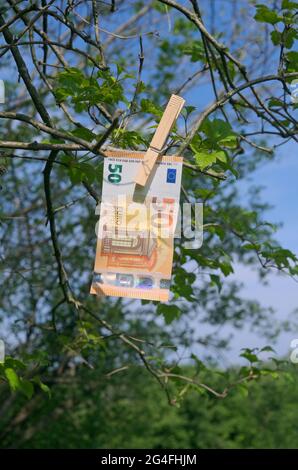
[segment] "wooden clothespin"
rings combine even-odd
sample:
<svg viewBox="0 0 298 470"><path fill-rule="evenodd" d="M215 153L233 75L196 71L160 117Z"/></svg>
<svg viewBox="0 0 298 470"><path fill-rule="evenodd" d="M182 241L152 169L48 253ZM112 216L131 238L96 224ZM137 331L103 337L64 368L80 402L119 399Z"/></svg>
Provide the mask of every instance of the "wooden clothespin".
<svg viewBox="0 0 298 470"><path fill-rule="evenodd" d="M182 97L173 94L170 99L163 114L149 147L142 161L139 166L134 182L144 187L153 168L158 156L162 150L170 132L183 107L185 101Z"/></svg>

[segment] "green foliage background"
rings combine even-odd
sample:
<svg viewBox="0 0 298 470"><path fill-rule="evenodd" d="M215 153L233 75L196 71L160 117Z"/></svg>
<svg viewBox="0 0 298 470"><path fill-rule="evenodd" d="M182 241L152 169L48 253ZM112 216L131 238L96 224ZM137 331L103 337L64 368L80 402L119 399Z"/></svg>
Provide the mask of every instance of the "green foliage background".
<svg viewBox="0 0 298 470"><path fill-rule="evenodd" d="M150 378L147 373L135 369L113 378L99 377L99 371L81 373L79 377L67 384L53 386L51 399L38 401L33 412L28 403L20 400L17 406L21 412L17 422L11 421L6 434L1 436L2 447L37 448L150 448L158 449L181 448L297 448L297 389L298 383L297 368L287 369L287 374L277 379L267 378L251 385L249 393L233 392L226 400L215 400L204 394L198 397L195 391L188 393L179 407L169 407L160 388ZM217 385L222 381L217 377Z"/></svg>

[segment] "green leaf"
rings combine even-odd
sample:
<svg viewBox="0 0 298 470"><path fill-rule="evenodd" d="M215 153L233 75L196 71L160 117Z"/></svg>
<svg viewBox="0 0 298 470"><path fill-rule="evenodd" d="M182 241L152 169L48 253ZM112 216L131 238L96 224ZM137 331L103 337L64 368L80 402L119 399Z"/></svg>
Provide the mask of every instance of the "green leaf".
<svg viewBox="0 0 298 470"><path fill-rule="evenodd" d="M220 239L222 241L224 240L225 236L225 231L223 227L221 226L209 226L211 227L207 227L205 230L211 233L213 233L217 235Z"/></svg>
<svg viewBox="0 0 298 470"><path fill-rule="evenodd" d="M281 18L276 11L269 8L265 5L261 4L260 5L256 5L257 12L254 18L257 21L271 24L273 25L281 21Z"/></svg>
<svg viewBox="0 0 298 470"><path fill-rule="evenodd" d="M291 49L294 43L295 39L297 39L298 38L298 34L296 30L292 28L291 28L287 30L285 30L282 34L282 42L287 49Z"/></svg>
<svg viewBox="0 0 298 470"><path fill-rule="evenodd" d="M95 169L92 165L88 163L82 162L83 163L79 163L79 167L82 174L82 180L87 180L88 183L93 183L95 179L96 175L95 174Z"/></svg>
<svg viewBox="0 0 298 470"><path fill-rule="evenodd" d="M183 111L182 109L182 113L185 113L187 117L188 116L192 113L192 112L196 110L196 107L192 106L184 106Z"/></svg>
<svg viewBox="0 0 298 470"><path fill-rule="evenodd" d="M27 362L33 362L40 366L45 366L50 365L48 352L41 350L34 350L34 352L30 353L23 353L22 356Z"/></svg>
<svg viewBox="0 0 298 470"><path fill-rule="evenodd" d="M267 369L262 369L260 370L260 374L264 376L270 376L275 379L279 378L279 374L280 375L277 371L266 368Z"/></svg>
<svg viewBox="0 0 298 470"><path fill-rule="evenodd" d="M298 3L296 2L295 2L288 0L283 0L282 3L282 9L287 9L289 10L294 9L298 9Z"/></svg>
<svg viewBox="0 0 298 470"><path fill-rule="evenodd" d="M238 145L238 140L236 135L229 135L221 140L220 141L220 145L224 147L232 148L236 148Z"/></svg>
<svg viewBox="0 0 298 470"><path fill-rule="evenodd" d="M227 122L220 119L215 119L212 121L208 119L205 119L200 129L205 133L207 137L212 143L217 145L223 142L227 141L228 138L236 138L236 133L232 129L231 125Z"/></svg>
<svg viewBox="0 0 298 470"><path fill-rule="evenodd" d="M195 301L197 299L193 295L193 286L192 286L195 281L196 277L194 273L188 272L182 267L179 268L177 267L174 274L173 279L174 282L172 286L172 290L175 294L175 298L179 298L183 297L191 302Z"/></svg>
<svg viewBox="0 0 298 470"><path fill-rule="evenodd" d="M5 367L8 368L25 370L26 368L26 366L24 362L18 359L8 356L5 359Z"/></svg>
<svg viewBox="0 0 298 470"><path fill-rule="evenodd" d="M97 164L94 170L95 170L95 177L96 181L100 182L100 183L102 182L103 172L103 165L101 161L98 165Z"/></svg>
<svg viewBox="0 0 298 470"><path fill-rule="evenodd" d="M82 173L78 167L72 166L69 169L69 176L72 184L75 185L81 183L82 179Z"/></svg>
<svg viewBox="0 0 298 470"><path fill-rule="evenodd" d="M219 293L220 293L222 289L222 285L221 281L220 276L214 274L210 274L210 278L213 285L217 286Z"/></svg>
<svg viewBox="0 0 298 470"><path fill-rule="evenodd" d="M271 32L271 37L272 43L276 46L281 44L282 40L282 34L278 31L275 30Z"/></svg>
<svg viewBox="0 0 298 470"><path fill-rule="evenodd" d="M264 243L264 249L260 252L262 256L263 257L268 261L270 260L274 262L278 268L288 268L292 265L289 263L293 262L297 263L297 259L295 254L290 251L291 250L281 248L277 246L272 246L268 243Z"/></svg>
<svg viewBox="0 0 298 470"><path fill-rule="evenodd" d="M193 41L189 44L180 46L181 52L186 55L190 55L191 57L191 62L195 62L202 61L204 62L206 57L205 54L204 46L202 41Z"/></svg>
<svg viewBox="0 0 298 470"><path fill-rule="evenodd" d="M43 139L41 142L41 143L50 144L58 144L65 143L65 140L61 139L51 138L47 139Z"/></svg>
<svg viewBox="0 0 298 470"><path fill-rule="evenodd" d="M247 398L249 393L249 391L247 385L243 384L238 384L237 387L238 392L239 390L240 395L244 397L245 398Z"/></svg>
<svg viewBox="0 0 298 470"><path fill-rule="evenodd" d="M96 167L86 162L79 162L74 159L68 159L68 156L64 156L63 160L68 166L68 172L71 183L75 185L81 183L82 181L86 181L91 184L93 183L98 176L98 173L103 174L98 170L98 166Z"/></svg>
<svg viewBox="0 0 298 470"><path fill-rule="evenodd" d="M66 154L66 153L62 155L60 161L64 164L68 166L69 166L76 163L76 161L77 161L75 157L69 154Z"/></svg>
<svg viewBox="0 0 298 470"><path fill-rule="evenodd" d="M39 376L35 376L32 380L33 380L33 382L37 384L43 392L47 394L50 398L51 394L51 390L47 385L42 382Z"/></svg>
<svg viewBox="0 0 298 470"><path fill-rule="evenodd" d="M217 159L216 152L209 152L209 154L206 150L205 152L201 151L202 152L196 152L195 155L195 159L197 164L200 169L204 169L209 166L216 162Z"/></svg>
<svg viewBox="0 0 298 470"><path fill-rule="evenodd" d="M258 244L247 243L243 245L242 248L246 250L251 250L256 251L254 250L258 250L262 247Z"/></svg>
<svg viewBox="0 0 298 470"><path fill-rule="evenodd" d="M76 137L83 139L87 141L91 141L95 139L96 138L96 134L95 134L87 128L83 127L80 127L76 129L72 131L71 130L71 134Z"/></svg>
<svg viewBox="0 0 298 470"><path fill-rule="evenodd" d="M236 69L235 64L231 61L230 60L227 64L228 74L229 72L230 78L233 81L235 79L236 75Z"/></svg>
<svg viewBox="0 0 298 470"><path fill-rule="evenodd" d="M192 352L191 357L194 361L196 366L197 371L202 372L200 371L207 370L207 368L203 362L193 353Z"/></svg>
<svg viewBox="0 0 298 470"><path fill-rule="evenodd" d="M159 304L157 308L157 314L165 316L164 317L165 321L167 325L171 323L180 317L181 313L180 309L175 305Z"/></svg>
<svg viewBox="0 0 298 470"><path fill-rule="evenodd" d="M254 363L259 361L259 359L255 353L249 351L252 351L247 349L242 354L241 352L240 357L242 357L246 359L251 363Z"/></svg>
<svg viewBox="0 0 298 470"><path fill-rule="evenodd" d="M27 380L23 379L20 380L20 385L19 389L28 399L32 398L32 396L34 392L34 388L31 382Z"/></svg>
<svg viewBox="0 0 298 470"><path fill-rule="evenodd" d="M5 368L5 369L4 373L8 381L10 387L12 391L15 391L19 389L20 387L20 380L18 376L15 371L11 368Z"/></svg>
<svg viewBox="0 0 298 470"><path fill-rule="evenodd" d="M279 108L283 107L283 102L280 100L275 98L271 98L269 101L268 106L271 108Z"/></svg>
<svg viewBox="0 0 298 470"><path fill-rule="evenodd" d="M92 76L91 77L85 76L83 72L76 68L67 68L67 69L59 73L56 78L55 95L58 102L64 101L69 97L74 105L77 112L87 110L88 106L103 102L107 104L114 105L124 100L123 87L120 81L112 75L109 70L102 70L98 71L96 77Z"/></svg>
<svg viewBox="0 0 298 470"><path fill-rule="evenodd" d="M296 51L291 51L286 54L285 55L286 60L287 62L287 66L286 68L288 73L298 71L298 52ZM294 80L291 77L290 81Z"/></svg>
<svg viewBox="0 0 298 470"><path fill-rule="evenodd" d="M129 148L136 149L142 144L147 144L147 143L140 133L136 131L128 131L124 129L117 129L117 130L113 132L112 139L113 143L118 146L122 148Z"/></svg>
<svg viewBox="0 0 298 470"><path fill-rule="evenodd" d="M156 116L161 117L163 113L163 110L149 99L142 99L140 105L141 103L141 110L142 112L152 114Z"/></svg>
<svg viewBox="0 0 298 470"><path fill-rule="evenodd" d="M219 267L222 272L226 277L230 274L234 272L232 265L232 264L226 261L227 262L221 262L219 263Z"/></svg>
<svg viewBox="0 0 298 470"><path fill-rule="evenodd" d="M214 151L209 151L211 152L206 151L196 152L194 156L197 164L199 168L203 170L209 166L210 166L218 160L224 162L228 161L225 152L222 150L216 150Z"/></svg>
<svg viewBox="0 0 298 470"><path fill-rule="evenodd" d="M266 345L266 346L260 349L260 352L271 352L276 353L276 352L270 345Z"/></svg>
<svg viewBox="0 0 298 470"><path fill-rule="evenodd" d="M83 85L85 83L86 85L86 80L83 73L79 69L73 68L69 68L59 73L56 78L57 84L55 91L55 95L58 102L65 101L67 97L71 96L75 96Z"/></svg>

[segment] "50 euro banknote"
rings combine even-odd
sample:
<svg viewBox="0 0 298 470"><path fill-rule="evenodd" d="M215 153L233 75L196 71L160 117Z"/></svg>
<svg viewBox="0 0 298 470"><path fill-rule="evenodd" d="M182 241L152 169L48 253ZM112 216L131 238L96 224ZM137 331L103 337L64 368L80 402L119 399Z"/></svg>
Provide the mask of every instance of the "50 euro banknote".
<svg viewBox="0 0 298 470"><path fill-rule="evenodd" d="M158 157L148 181L145 187L136 186L133 180L145 153L120 150L107 153L104 163L102 198L99 222L97 226L97 244L93 279L90 290L92 294L163 301L169 300L174 244L174 234L178 216L183 158L176 156L164 156Z"/></svg>

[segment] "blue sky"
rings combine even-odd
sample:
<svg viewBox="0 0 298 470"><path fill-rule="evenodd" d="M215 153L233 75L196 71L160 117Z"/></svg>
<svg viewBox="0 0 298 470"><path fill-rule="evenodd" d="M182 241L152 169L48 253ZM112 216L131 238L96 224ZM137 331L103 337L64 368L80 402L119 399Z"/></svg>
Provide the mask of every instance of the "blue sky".
<svg viewBox="0 0 298 470"><path fill-rule="evenodd" d="M298 170L298 158L297 145L293 143L288 143L278 148L276 159L265 165L254 173L254 184L265 186L263 193L263 199L270 202L274 207L267 212L267 220L274 222L282 222L283 226L276 232L276 237L282 246L290 249L298 256L298 212L297 208L298 192L298 184L297 180ZM256 272L242 266L237 266L235 270L235 277L244 283L243 294L250 298L257 298L264 306L271 306L275 308L279 319L284 320L288 317L293 318L293 312L298 306L298 284L285 275L280 275L273 271L268 278L269 283L266 287L260 283ZM246 330L238 332L232 343L233 352L229 357L230 361L238 357L238 350L245 346L251 347L264 346L260 338ZM291 340L298 337L298 329L287 333L282 333L275 348L280 355L286 355L289 350Z"/></svg>

